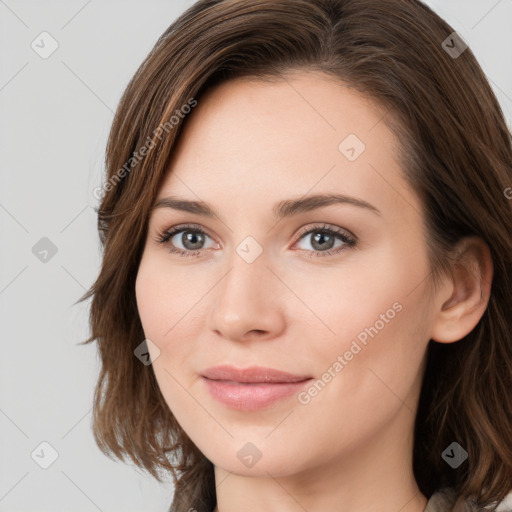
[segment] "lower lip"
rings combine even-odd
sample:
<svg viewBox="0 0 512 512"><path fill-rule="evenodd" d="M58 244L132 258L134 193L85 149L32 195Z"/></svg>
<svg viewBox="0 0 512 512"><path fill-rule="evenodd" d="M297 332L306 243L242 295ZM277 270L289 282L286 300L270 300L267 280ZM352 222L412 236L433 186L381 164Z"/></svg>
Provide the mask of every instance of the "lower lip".
<svg viewBox="0 0 512 512"><path fill-rule="evenodd" d="M213 380L202 377L207 386L210 393L215 399L232 408L245 411L253 411L266 407L275 402L297 393L307 385L313 379L308 379L304 381L292 383L242 383L227 381Z"/></svg>

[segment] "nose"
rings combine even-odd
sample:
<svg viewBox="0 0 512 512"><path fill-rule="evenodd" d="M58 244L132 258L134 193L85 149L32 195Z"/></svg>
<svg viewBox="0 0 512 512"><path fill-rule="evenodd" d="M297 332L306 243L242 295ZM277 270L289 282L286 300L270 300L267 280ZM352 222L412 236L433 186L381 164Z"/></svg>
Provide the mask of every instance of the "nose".
<svg viewBox="0 0 512 512"><path fill-rule="evenodd" d="M285 292L286 288L276 276L268 267L266 259L262 255L251 263L247 263L244 259L235 253L227 273L213 291L211 311L209 318L209 328L219 336L232 341L268 340L280 335L285 326L285 316L282 305L282 298L286 297Z"/></svg>

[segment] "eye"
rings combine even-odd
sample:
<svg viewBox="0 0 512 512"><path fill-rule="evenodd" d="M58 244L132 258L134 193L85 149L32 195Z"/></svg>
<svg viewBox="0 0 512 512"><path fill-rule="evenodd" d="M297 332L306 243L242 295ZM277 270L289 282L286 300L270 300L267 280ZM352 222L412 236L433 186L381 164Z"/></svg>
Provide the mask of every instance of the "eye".
<svg viewBox="0 0 512 512"><path fill-rule="evenodd" d="M335 255L348 248L354 247L356 244L356 238L337 227L330 227L324 224L324 225L308 229L304 234L304 231L300 237L299 242L309 239L314 250L300 249L306 251L310 257L316 256L321 257ZM336 240L340 241L341 243L336 250L331 251L334 247ZM311 235L316 235L312 237Z"/></svg>
<svg viewBox="0 0 512 512"><path fill-rule="evenodd" d="M335 227L331 227L324 225L311 228L306 231L303 230L297 243L307 239L307 237L314 234L315 236L310 239L314 250L300 249L302 252L306 252L311 257L315 256L320 257L331 256L356 245L356 238L339 228ZM157 235L155 240L160 244L166 244L170 242L169 252L178 254L184 257L199 256L204 248L205 238L210 238L208 234L198 226L192 225L179 225L165 230ZM336 250L331 251L334 247L336 241L341 242ZM183 247L175 246L181 243Z"/></svg>
<svg viewBox="0 0 512 512"><path fill-rule="evenodd" d="M205 237L210 238L205 231L193 225L179 225L163 231L157 235L156 241L161 244L166 244L171 241L169 251L172 253L176 253L185 257L194 256L198 256L204 248L203 246ZM176 247L176 243L181 243L184 248ZM176 240L171 240L176 237Z"/></svg>

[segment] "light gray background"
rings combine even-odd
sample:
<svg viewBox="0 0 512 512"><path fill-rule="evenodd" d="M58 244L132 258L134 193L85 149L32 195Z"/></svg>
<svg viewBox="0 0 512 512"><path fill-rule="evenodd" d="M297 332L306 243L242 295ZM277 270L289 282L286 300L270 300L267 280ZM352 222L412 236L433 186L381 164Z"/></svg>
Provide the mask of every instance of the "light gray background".
<svg viewBox="0 0 512 512"><path fill-rule="evenodd" d="M172 499L172 484L162 485L131 466L109 460L95 445L90 427L92 394L99 368L95 345L80 346L76 343L88 337L88 304L71 306L93 282L99 270L100 252L94 209L98 202L91 192L101 184L106 139L115 109L126 84L163 31L193 2L189 0L114 1L110 0L37 1L0 0L0 135L1 153L0 222L2 233L0 261L0 324L2 349L0 363L0 512L117 511L167 511ZM439 0L427 2L460 33L472 48L492 84L510 124L512 117L512 0ZM45 30L60 44L48 59L41 58L30 45ZM50 238L58 252L44 264L31 250L42 237ZM58 459L47 469L41 469L30 456L37 447L40 461L49 456L49 450L38 446L45 440L58 451Z"/></svg>

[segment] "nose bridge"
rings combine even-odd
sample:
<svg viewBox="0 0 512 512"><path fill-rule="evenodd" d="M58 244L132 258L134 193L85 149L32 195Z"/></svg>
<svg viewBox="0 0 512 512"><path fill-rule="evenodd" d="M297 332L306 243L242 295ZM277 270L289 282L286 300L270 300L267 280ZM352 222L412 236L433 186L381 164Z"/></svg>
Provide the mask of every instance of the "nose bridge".
<svg viewBox="0 0 512 512"><path fill-rule="evenodd" d="M252 242L242 242L235 250L229 261L229 267L227 273L217 289L214 299L211 321L211 328L232 339L242 339L249 331L274 331L277 327L276 322L280 314L275 299L276 278L267 267L268 262L263 252L254 257Z"/></svg>

